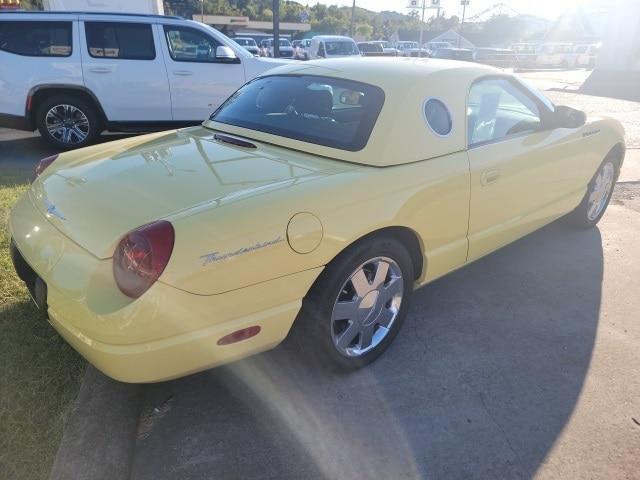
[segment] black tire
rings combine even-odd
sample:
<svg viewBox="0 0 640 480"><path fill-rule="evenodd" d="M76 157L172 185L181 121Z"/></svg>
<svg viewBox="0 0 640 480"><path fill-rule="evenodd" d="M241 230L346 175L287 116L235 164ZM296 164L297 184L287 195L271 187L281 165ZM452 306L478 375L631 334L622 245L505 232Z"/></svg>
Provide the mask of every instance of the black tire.
<svg viewBox="0 0 640 480"><path fill-rule="evenodd" d="M78 96L66 94L64 95L56 95L46 99L40 104L36 111L36 125L42 137L57 148L63 150L69 150L83 147L91 144L97 135L101 132L102 128L100 118L94 106L89 102ZM57 107L58 115L66 116L61 120L69 122L67 132L74 128L78 129L66 135L62 133L58 136L51 133L47 127L47 114ZM80 132L86 136L80 140L80 134L74 132ZM69 106L73 109L67 109L63 106ZM88 125L83 122L85 118ZM66 112L72 112L68 116ZM68 138L67 142L64 138Z"/></svg>
<svg viewBox="0 0 640 480"><path fill-rule="evenodd" d="M381 235L366 238L344 251L329 264L316 282L303 302L303 307L295 326L297 340L302 347L301 351L313 361L323 365L331 370L348 371L357 369L372 362L380 356L397 335L407 314L412 294L414 279L414 267L408 250L401 242L392 236ZM376 259L383 262L390 260L394 262L389 268L389 272L399 269L401 273L402 290L400 304L390 326L375 347L371 344L371 349L356 356L349 356L340 352L333 339L334 330L337 323L332 321L334 305L340 296L348 294L347 284L351 275L362 266L372 259ZM391 300L387 301L381 294L374 294L374 306L370 311L385 309L390 312ZM381 327L376 321L367 320L379 315L375 314L362 320L362 324L373 323L377 335ZM387 274L386 279L382 286L391 285L391 274Z"/></svg>
<svg viewBox="0 0 640 480"><path fill-rule="evenodd" d="M613 193L617 179L619 175L619 163L613 158L607 157L599 167L596 173L589 183L584 197L579 205L566 217L569 223L578 228L586 229L595 227L605 213ZM613 168L613 182L600 208L595 216L589 214L590 206L589 200L597 184L597 180L604 171L609 168Z"/></svg>

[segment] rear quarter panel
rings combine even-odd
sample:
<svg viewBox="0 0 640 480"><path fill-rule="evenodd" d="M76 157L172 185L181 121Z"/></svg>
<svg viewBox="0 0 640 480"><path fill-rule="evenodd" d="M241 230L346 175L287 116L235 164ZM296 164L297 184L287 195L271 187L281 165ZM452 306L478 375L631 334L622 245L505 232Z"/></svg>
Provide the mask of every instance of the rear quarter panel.
<svg viewBox="0 0 640 480"><path fill-rule="evenodd" d="M464 263L466 259L469 197L469 172L466 151L429 160L395 167L362 167L314 180L292 182L289 187L216 206L171 219L176 230L176 244L172 258L163 275L164 281L178 288L204 295L220 293L328 264L335 256L361 237L385 227L400 226L409 228L417 234L426 258L425 267L418 282L422 283L442 275ZM296 253L289 245L287 238L287 223L298 212L310 212L321 220L323 233L319 246L309 253ZM211 254L222 259L207 262L207 254ZM235 255L241 249L249 250Z"/></svg>

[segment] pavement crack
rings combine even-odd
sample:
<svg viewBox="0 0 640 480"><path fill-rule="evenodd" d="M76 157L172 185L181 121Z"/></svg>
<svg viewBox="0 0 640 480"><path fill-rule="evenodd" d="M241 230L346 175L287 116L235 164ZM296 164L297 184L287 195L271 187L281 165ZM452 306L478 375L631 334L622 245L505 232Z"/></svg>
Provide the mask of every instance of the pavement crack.
<svg viewBox="0 0 640 480"><path fill-rule="evenodd" d="M141 413L138 427L137 438L140 439L144 439L148 437L155 424L161 419L166 416L171 409L171 405L174 397L172 393L162 402L158 406L152 407L150 406L144 409Z"/></svg>

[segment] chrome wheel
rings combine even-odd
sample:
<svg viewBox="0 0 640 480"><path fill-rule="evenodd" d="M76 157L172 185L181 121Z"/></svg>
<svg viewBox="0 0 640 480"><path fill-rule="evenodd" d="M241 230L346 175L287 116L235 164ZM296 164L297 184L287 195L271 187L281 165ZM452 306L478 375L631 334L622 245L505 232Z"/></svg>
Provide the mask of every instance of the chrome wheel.
<svg viewBox="0 0 640 480"><path fill-rule="evenodd" d="M403 296L403 281L401 269L395 261L386 257L376 257L365 262L354 271L343 285L332 310L331 325L331 335L334 346L340 354L349 357L358 357L370 351L382 342L389 332L399 312Z"/></svg>
<svg viewBox="0 0 640 480"><path fill-rule="evenodd" d="M48 110L45 116L45 126L49 135L61 143L71 145L80 144L88 137L90 129L90 123L85 113L73 105L65 104L55 106Z"/></svg>
<svg viewBox="0 0 640 480"><path fill-rule="evenodd" d="M606 207L611 191L612 191L615 179L615 167L612 162L607 162L602 166L595 179L593 187L588 199L587 214L588 221L593 221L597 219Z"/></svg>

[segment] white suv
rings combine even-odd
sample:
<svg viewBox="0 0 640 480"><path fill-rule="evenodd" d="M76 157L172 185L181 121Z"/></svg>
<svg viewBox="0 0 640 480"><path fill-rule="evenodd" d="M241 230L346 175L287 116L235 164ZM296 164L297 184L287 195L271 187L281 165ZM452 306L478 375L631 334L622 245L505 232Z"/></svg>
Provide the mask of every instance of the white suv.
<svg viewBox="0 0 640 480"><path fill-rule="evenodd" d="M8 12L0 15L0 126L31 131L38 129L43 137L60 148L75 148L87 145L103 130L133 132L156 130L200 123L228 97L247 81L287 60L257 58L218 31L201 23L174 17L147 15L56 12L38 13Z"/></svg>

